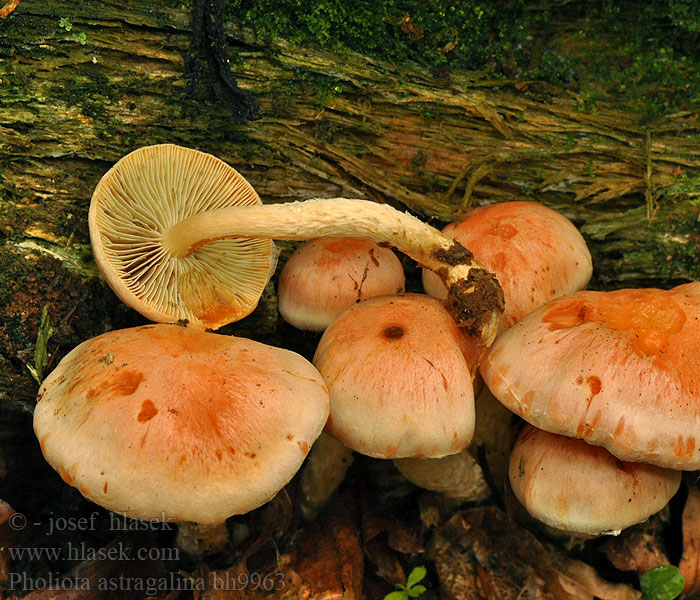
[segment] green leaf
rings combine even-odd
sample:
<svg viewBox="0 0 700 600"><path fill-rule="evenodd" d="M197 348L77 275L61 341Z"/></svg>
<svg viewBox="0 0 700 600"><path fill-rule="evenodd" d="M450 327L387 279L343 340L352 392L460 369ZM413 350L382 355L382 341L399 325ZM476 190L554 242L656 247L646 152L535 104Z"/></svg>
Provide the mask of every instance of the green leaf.
<svg viewBox="0 0 700 600"><path fill-rule="evenodd" d="M422 585L417 585L408 589L408 596L411 598L416 598L422 594L426 591L426 587Z"/></svg>
<svg viewBox="0 0 700 600"><path fill-rule="evenodd" d="M40 320L34 354L34 367L27 365L31 374L40 385L44 375L44 371L48 363L47 345L54 331L48 313L48 305L44 305Z"/></svg>
<svg viewBox="0 0 700 600"><path fill-rule="evenodd" d="M408 592L401 590L391 592L384 597L384 600L408 600Z"/></svg>
<svg viewBox="0 0 700 600"><path fill-rule="evenodd" d="M662 565L651 569L645 573L640 580L640 588L645 597L649 600L672 600L680 595L685 585L685 581L683 576L677 567L670 565Z"/></svg>
<svg viewBox="0 0 700 600"><path fill-rule="evenodd" d="M425 577L427 573L427 569L423 566L419 566L414 568L409 575L407 581L406 587L410 589L417 583L421 581Z"/></svg>
<svg viewBox="0 0 700 600"><path fill-rule="evenodd" d="M24 363L26 367L29 371L31 375L37 382L37 383L41 384L41 379L39 374L34 367L28 364Z"/></svg>

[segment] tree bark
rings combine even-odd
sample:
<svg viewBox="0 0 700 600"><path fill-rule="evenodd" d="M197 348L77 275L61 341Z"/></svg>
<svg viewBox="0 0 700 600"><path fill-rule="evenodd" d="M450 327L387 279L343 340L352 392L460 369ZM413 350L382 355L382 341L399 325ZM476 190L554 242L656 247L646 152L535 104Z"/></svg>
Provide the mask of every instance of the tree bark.
<svg viewBox="0 0 700 600"><path fill-rule="evenodd" d="M562 212L580 226L593 252L596 287L663 285L698 278L700 130L697 114L675 114L646 127L638 124L636 115L619 106L600 105L591 113L577 97L534 82L508 82L477 73L454 72L440 78L416 64L394 65L347 52L340 55L275 40L263 43L249 31L226 24L232 68L239 85L257 96L263 118L237 126L204 82L189 99L184 94L183 64L191 36L189 11L182 6L143 0L126 3L23 0L0 25L0 323L1 372L23 373L19 359L30 360L39 317L45 304L57 329L51 344L65 348L109 328L139 322L102 284L91 257L87 227L88 200L99 178L119 157L140 146L169 141L211 152L243 172L266 203L331 196L363 197L407 208L437 225L456 218L473 206L503 200L536 199ZM273 289L265 314L274 313ZM76 37L84 32L85 45Z"/></svg>

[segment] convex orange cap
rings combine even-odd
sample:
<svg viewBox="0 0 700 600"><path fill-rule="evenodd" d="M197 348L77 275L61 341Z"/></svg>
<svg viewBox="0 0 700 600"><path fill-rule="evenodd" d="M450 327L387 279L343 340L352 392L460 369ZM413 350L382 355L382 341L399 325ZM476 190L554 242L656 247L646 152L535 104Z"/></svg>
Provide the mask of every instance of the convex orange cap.
<svg viewBox="0 0 700 600"><path fill-rule="evenodd" d="M501 319L499 331L503 332L536 308L554 298L581 290L586 286L592 275L591 255L581 234L565 216L537 202L516 201L498 203L476 209L468 213L462 221L448 225L443 232L469 248L483 265L495 274L503 289L505 300L505 310ZM443 299L447 296L445 287L433 272L423 269L423 283L426 293Z"/></svg>
<svg viewBox="0 0 700 600"><path fill-rule="evenodd" d="M477 349L466 333L460 329L439 300L421 294L402 294L368 299L347 310L325 330L313 360L329 388L331 409L326 432L354 450L376 458L435 458L456 453L469 445L473 436L475 422L473 384L477 361Z"/></svg>
<svg viewBox="0 0 700 600"><path fill-rule="evenodd" d="M549 433L527 424L516 441L510 458L509 479L513 492L530 514L546 524L568 532L595 536L607 533L614 533L643 521L663 508L677 491L681 480L681 472L643 463L622 462L600 446L592 446L581 440Z"/></svg>
<svg viewBox="0 0 700 600"><path fill-rule="evenodd" d="M371 240L354 237L338 238L320 238L304 244L290 256L280 274L278 292L280 313L288 323L302 330L323 331L342 312L360 301L374 296L399 293L404 290L405 280L403 268L398 258L390 249L381 247Z"/></svg>
<svg viewBox="0 0 700 600"><path fill-rule="evenodd" d="M108 509L132 518L195 522L201 524L218 524L232 515L248 512L272 498L294 475L325 424L328 413L328 393L318 372L307 360L292 352L244 339L162 324L110 332L85 342L69 353L43 383L34 415L34 428L46 460L86 497Z"/></svg>
<svg viewBox="0 0 700 600"><path fill-rule="evenodd" d="M537 427L551 432L582 439L591 444L603 446L621 460L649 463L668 468L686 470L700 470L700 281L668 289L627 289L610 292L579 292L554 300L532 313L499 337L481 365L481 372L490 390L505 406Z"/></svg>

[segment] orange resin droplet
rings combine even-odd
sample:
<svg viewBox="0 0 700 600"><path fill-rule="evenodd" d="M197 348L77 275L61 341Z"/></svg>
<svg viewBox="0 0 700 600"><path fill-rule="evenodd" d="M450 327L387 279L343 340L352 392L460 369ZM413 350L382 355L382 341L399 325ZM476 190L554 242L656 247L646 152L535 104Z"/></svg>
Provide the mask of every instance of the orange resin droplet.
<svg viewBox="0 0 700 600"><path fill-rule="evenodd" d="M670 337L681 331L686 320L686 314L673 297L672 293L659 290L620 290L597 296L594 302L587 300L574 300L558 303L544 315L543 321L550 324L550 330L554 330L574 327L589 322L596 322L613 330L630 332L629 343L638 353L657 357L668 349Z"/></svg>

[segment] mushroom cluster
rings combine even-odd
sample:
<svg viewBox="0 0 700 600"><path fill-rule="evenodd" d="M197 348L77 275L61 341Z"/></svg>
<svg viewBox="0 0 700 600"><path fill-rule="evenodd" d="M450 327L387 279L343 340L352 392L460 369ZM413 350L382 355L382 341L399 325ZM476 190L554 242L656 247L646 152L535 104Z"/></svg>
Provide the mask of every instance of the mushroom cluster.
<svg viewBox="0 0 700 600"><path fill-rule="evenodd" d="M574 225L563 215L536 202L513 201L495 204L478 208L470 212L459 222L448 225L443 231L474 250L480 262L494 272L503 289L506 305L498 333L505 331L537 307L554 298L583 289L592 275L592 261L584 239ZM480 499L480 490L485 490L485 480L472 452L475 447L483 447L494 485L499 488L507 473L511 442L511 414L485 387L475 400L477 417L473 445L457 456L447 457L431 466L434 471L442 471L444 475L431 481L414 475L427 469L427 465L420 465L415 461L397 460L397 466L407 477L420 486L453 495L455 490L463 490L462 498ZM426 293L443 299L447 291L432 272L423 270L423 283ZM453 484L448 489L444 482L451 479L467 482L460 486Z"/></svg>
<svg viewBox="0 0 700 600"><path fill-rule="evenodd" d="M206 528L265 503L294 476L323 429L322 452L347 465L351 450L390 460L414 483L456 497L482 498L489 493L476 462L465 450L475 438L491 443L475 417L475 392L480 388L479 372L499 405L483 395L485 411L502 405L532 424L521 432L510 458L509 475L513 491L530 513L551 525L587 534L615 531L644 519L664 505L678 488L681 469L700 469L700 283L663 290L581 291L591 278L592 261L583 239L569 219L535 202L507 202L477 209L442 233L409 215L372 202L340 198L263 206L251 185L235 170L209 154L168 144L139 149L118 161L96 186L88 218L96 262L118 297L148 318L161 324L113 332L88 341L68 354L41 387L34 426L45 457L67 482L104 507L134 518L165 518ZM243 318L254 309L277 264L274 239L311 240L287 260L279 281L280 312L293 326L324 332L312 363L290 351L204 331ZM402 265L388 247L395 247L426 268L423 279L427 294L405 294ZM593 499L594 489L576 478L593 469L603 474L617 503L630 499L624 510L604 508ZM510 439L503 415L494 438ZM575 470L567 478L553 475L563 462ZM567 493L579 489L590 495L573 498Z"/></svg>
<svg viewBox="0 0 700 600"><path fill-rule="evenodd" d="M560 498L556 515L544 516L549 509L542 505L543 496L534 491L541 483L542 460L533 457L546 453L550 460L556 460L550 438L523 433L511 460L510 481L519 500L543 521L571 531L615 531L651 516L677 490L681 471L700 469L700 283L696 282L669 289L626 289L608 292L581 291L553 300L536 310L499 337L481 365L481 374L493 394L508 408L529 423L552 434L583 441L577 444L559 442L566 450L568 462L584 471L592 460L605 464L622 486L621 492L608 495L618 497L618 504L610 509L609 520L599 521L595 510L598 496L590 496L588 520L585 524L570 500L564 482L548 494ZM643 494L656 499L636 512L633 520L621 505L637 506L636 499ZM642 471L653 474L654 483L646 484L641 477L628 477L623 484L621 472L633 474ZM653 465L655 470L640 467L634 463ZM529 445L532 456L522 453ZM653 495L645 485L656 487Z"/></svg>
<svg viewBox="0 0 700 600"><path fill-rule="evenodd" d="M592 275L591 259L582 237L566 218L533 202L507 202L475 209L459 223L448 226L445 231L472 249L481 262L495 273L504 290L507 306L495 344L487 351L479 369L487 386L478 401L476 439L493 453L496 474L506 471L514 495L533 516L553 527L580 535L613 533L645 519L665 505L680 485L680 469L697 468L686 456L693 453L700 431L700 416L695 414L699 371L698 324L697 283L672 290L626 290L607 293L581 292ZM504 421L503 407L532 423L520 433L510 453L509 425ZM601 495L585 474L594 469L608 484L606 495L613 504L600 503ZM424 284L426 291L439 297L445 290L425 271ZM655 371L662 363L667 365L665 378ZM662 450L664 431L674 434ZM659 406L663 397L672 404ZM648 431L646 440L640 429Z"/></svg>
<svg viewBox="0 0 700 600"><path fill-rule="evenodd" d="M329 408L328 390L316 368L296 353L241 339L204 332L248 315L254 308L276 265L277 255L272 239L307 239L320 236L360 236L398 249L436 271L449 290L445 318L471 331L480 347L489 345L495 337L504 303L500 285L464 247L414 217L372 202L345 199L315 200L279 206L261 206L256 192L236 171L212 155L166 144L139 149L117 162L96 186L89 212L90 233L96 261L108 283L122 300L153 321L183 325L161 324L111 332L80 345L67 355L42 385L33 423L46 460L85 496L107 508L133 518L170 520L197 524L189 528L199 539L208 525L218 526L229 516L246 512L267 501L292 478L325 425ZM396 267L388 290L395 293L404 287ZM371 259L391 251L377 247L369 252ZM477 367L471 364L469 382Z"/></svg>
<svg viewBox="0 0 700 600"><path fill-rule="evenodd" d="M326 433L356 451L375 458L391 458L404 476L417 485L459 499L478 500L487 497L490 492L480 467L468 449L475 436L486 446L489 462L498 454L496 471L506 473L511 441L509 412L486 391L479 396L479 415L476 419L474 397L482 385L475 378L481 352L474 340L459 330L440 304L423 295L405 294L366 300L341 314L324 332L313 360L329 386L331 408ZM558 296L584 288L592 274L592 261L584 240L572 223L557 212L534 202L508 202L475 209L459 223L450 225L443 232L478 250L478 259L497 275L507 303L499 331L504 331L532 309ZM432 271L424 270L423 285L430 294L444 300L448 292ZM323 450L329 461L338 451L329 452L324 441ZM343 467L336 459L336 469ZM312 458L319 456L314 448Z"/></svg>

